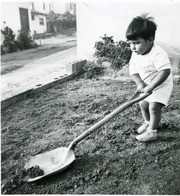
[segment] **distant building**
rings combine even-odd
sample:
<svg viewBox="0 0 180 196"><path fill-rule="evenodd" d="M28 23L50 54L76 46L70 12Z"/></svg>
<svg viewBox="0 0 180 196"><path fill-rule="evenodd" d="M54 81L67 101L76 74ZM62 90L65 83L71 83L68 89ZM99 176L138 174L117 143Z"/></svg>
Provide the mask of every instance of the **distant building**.
<svg viewBox="0 0 180 196"><path fill-rule="evenodd" d="M31 2L30 4L31 20L30 18L31 24L31 30L32 34L41 34L46 32L47 31L46 16L47 13L52 10L52 6L50 2L47 6L47 4L42 2Z"/></svg>
<svg viewBox="0 0 180 196"><path fill-rule="evenodd" d="M14 2L1 2L1 29L3 29L7 26L11 28L17 37L18 32L22 29L25 29L30 30L30 17L31 19L29 3L21 2L16 3ZM4 41L2 40L1 40L2 43ZM3 39L3 35L2 38Z"/></svg>
<svg viewBox="0 0 180 196"><path fill-rule="evenodd" d="M67 3L66 2L65 7L66 5L65 12L70 12L70 14L75 15L76 15L76 4L74 3Z"/></svg>
<svg viewBox="0 0 180 196"><path fill-rule="evenodd" d="M75 3L60 2L56 1L52 2L46 2L39 1L35 2L1 2L1 29L2 29L6 26L10 27L17 37L18 33L21 29L25 29L30 31L31 35L35 34L33 33L39 34L46 33L47 31L47 23L46 18L47 14L51 11L62 14L68 11L72 14L76 13L75 8L76 10ZM1 40L2 38L1 43L3 42L3 36L1 33Z"/></svg>

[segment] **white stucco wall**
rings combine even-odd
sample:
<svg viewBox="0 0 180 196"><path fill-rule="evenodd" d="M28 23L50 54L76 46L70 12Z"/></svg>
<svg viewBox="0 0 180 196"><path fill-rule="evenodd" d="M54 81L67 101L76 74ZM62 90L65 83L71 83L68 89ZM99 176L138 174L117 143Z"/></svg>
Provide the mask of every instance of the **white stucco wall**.
<svg viewBox="0 0 180 196"><path fill-rule="evenodd" d="M44 33L48 30L47 29L46 17L42 15L35 15L34 18L34 20L31 20L31 32L34 33L35 33L35 30L37 34ZM41 17L44 21L44 25L40 25L40 19Z"/></svg>
<svg viewBox="0 0 180 196"><path fill-rule="evenodd" d="M20 3L12 2L1 2L1 29L5 28L4 27L4 26L8 26L13 30L17 37L18 32L21 28L20 16L19 9L20 8L24 8L28 9L28 15L29 19L31 16L30 14L29 3L19 2Z"/></svg>
<svg viewBox="0 0 180 196"><path fill-rule="evenodd" d="M30 2L1 2L1 29L2 29L6 26L10 27L12 29L16 36L18 35L18 32L21 28L20 15L19 8L24 8L28 9L29 25L31 35L33 35L34 31L36 31L36 33L44 33L47 31L46 16L42 15L35 15L35 20L32 20L31 17L31 7L32 9ZM43 12L43 2L34 2L35 10L44 13L45 13L45 11ZM40 25L39 22L39 18L43 18L44 20L44 25ZM46 2L46 4L45 8L48 8L49 3ZM1 43L3 43L3 37L1 34Z"/></svg>
<svg viewBox="0 0 180 196"><path fill-rule="evenodd" d="M125 34L127 27L133 18L143 13L148 13L155 18L155 22L157 23L158 27L156 35L156 41L163 42L176 46L180 47L179 37L180 33L180 2L170 1L172 0L157 1L149 0L143 1L120 1L122 0L116 1L105 0L103 1L91 1L86 0L77 3L77 25L78 47L78 57L91 59L94 52L94 45L96 41L100 40L100 37L106 34L114 37L115 41L126 40Z"/></svg>

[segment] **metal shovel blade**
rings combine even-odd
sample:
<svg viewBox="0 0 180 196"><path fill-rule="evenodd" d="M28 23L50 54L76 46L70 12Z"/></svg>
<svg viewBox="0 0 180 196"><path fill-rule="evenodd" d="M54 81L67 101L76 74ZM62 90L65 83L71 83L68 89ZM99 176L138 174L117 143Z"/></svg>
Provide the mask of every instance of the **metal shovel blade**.
<svg viewBox="0 0 180 196"><path fill-rule="evenodd" d="M31 158L25 166L26 171L27 170L37 165L44 171L44 174L40 176L32 178L29 178L28 181L29 182L35 181L43 178L49 175L51 175L64 170L65 169L75 160L75 155L73 150L65 147L61 147L41 154L39 154Z"/></svg>

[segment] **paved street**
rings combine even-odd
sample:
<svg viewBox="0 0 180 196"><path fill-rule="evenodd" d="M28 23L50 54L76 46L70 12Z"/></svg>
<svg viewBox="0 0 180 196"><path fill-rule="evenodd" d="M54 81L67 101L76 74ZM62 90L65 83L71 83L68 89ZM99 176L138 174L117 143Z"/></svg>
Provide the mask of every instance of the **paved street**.
<svg viewBox="0 0 180 196"><path fill-rule="evenodd" d="M4 73L1 77L1 101L23 92L31 89L37 86L45 84L54 80L68 73L65 68L67 64L77 60L77 49L78 48L75 47L68 49L49 56L39 59L27 64L23 67L12 72L5 74Z"/></svg>

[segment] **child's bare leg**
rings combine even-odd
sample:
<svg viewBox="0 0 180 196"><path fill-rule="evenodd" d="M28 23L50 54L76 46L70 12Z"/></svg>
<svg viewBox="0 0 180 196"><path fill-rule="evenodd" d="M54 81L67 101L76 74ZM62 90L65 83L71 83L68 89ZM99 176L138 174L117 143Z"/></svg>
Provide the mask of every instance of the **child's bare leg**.
<svg viewBox="0 0 180 196"><path fill-rule="evenodd" d="M157 128L160 122L161 118L161 110L163 106L163 104L155 102L149 104L149 109L150 119L149 126L146 131L142 134L136 137L136 139L143 142L147 142L153 140L155 140L157 137Z"/></svg>
<svg viewBox="0 0 180 196"><path fill-rule="evenodd" d="M161 110L164 105L160 103L156 102L153 102L149 104L150 121L149 125L149 129L152 130L156 130L159 125L161 118Z"/></svg>
<svg viewBox="0 0 180 196"><path fill-rule="evenodd" d="M144 121L144 123L137 129L137 133L142 134L144 132L145 132L149 125L150 116L149 109L149 103L146 101L144 100L139 103L141 111Z"/></svg>
<svg viewBox="0 0 180 196"><path fill-rule="evenodd" d="M150 121L149 105L150 104L146 101L144 100L140 102L139 103L141 111L144 121Z"/></svg>

